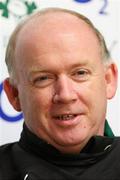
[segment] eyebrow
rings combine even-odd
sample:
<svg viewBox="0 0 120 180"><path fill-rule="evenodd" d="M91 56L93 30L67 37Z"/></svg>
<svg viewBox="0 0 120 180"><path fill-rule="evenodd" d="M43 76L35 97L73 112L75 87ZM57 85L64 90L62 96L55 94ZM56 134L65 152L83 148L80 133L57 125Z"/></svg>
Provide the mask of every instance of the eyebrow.
<svg viewBox="0 0 120 180"><path fill-rule="evenodd" d="M51 72L54 70L52 68L51 70L48 66L47 68L47 70L45 66L40 66L42 65L38 66L32 66L30 70L29 75L36 73L46 73L44 72L48 73L46 72ZM74 64L70 65L69 64L69 68L68 66L67 69L68 71L74 68L81 67L79 66L83 67L81 66L86 66L90 63L87 63L90 61L87 60L85 60L79 63L80 62L78 62ZM54 69L55 72L57 70L55 69Z"/></svg>

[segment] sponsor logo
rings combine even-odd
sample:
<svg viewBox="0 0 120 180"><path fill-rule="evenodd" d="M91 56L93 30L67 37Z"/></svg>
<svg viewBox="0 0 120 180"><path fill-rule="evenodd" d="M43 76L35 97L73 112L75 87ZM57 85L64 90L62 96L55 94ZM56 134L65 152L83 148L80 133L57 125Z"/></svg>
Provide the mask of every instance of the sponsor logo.
<svg viewBox="0 0 120 180"><path fill-rule="evenodd" d="M13 116L6 112L5 113L5 109L2 107L3 99L2 101L3 91L4 93L3 89L3 85L1 82L0 87L0 117L4 120L10 122L15 122L23 119L23 117L22 113L19 113L19 115L16 111L15 114L18 114ZM5 102L5 99L4 100Z"/></svg>
<svg viewBox="0 0 120 180"><path fill-rule="evenodd" d="M74 0L77 2L82 3L86 3L91 1L93 0Z"/></svg>
<svg viewBox="0 0 120 180"><path fill-rule="evenodd" d="M108 6L108 0L102 0L102 4L99 10L98 9L99 14L103 15L107 15L107 10L106 10ZM74 0L75 2L80 3L85 3L83 4L88 3L93 1L91 0Z"/></svg>
<svg viewBox="0 0 120 180"><path fill-rule="evenodd" d="M36 8L37 10L37 6L35 2L34 1L20 0L5 0L2 2L0 2L0 6L1 16L6 17L4 18L9 18L10 15L14 16L16 18L20 18L26 15L31 14Z"/></svg>

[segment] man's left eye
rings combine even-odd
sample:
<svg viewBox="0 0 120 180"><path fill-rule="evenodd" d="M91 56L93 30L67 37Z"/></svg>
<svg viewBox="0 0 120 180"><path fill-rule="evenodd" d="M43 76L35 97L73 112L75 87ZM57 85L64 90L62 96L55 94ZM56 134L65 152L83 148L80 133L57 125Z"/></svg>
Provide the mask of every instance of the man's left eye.
<svg viewBox="0 0 120 180"><path fill-rule="evenodd" d="M86 75L87 73L87 71L83 70L79 70L74 74L79 75Z"/></svg>
<svg viewBox="0 0 120 180"><path fill-rule="evenodd" d="M75 71L72 73L73 80L74 79L77 81L83 81L87 80L89 73L87 70L84 69L80 69Z"/></svg>
<svg viewBox="0 0 120 180"><path fill-rule="evenodd" d="M88 73L88 71L83 69L81 69L76 71L72 74L76 76L81 76L89 74Z"/></svg>

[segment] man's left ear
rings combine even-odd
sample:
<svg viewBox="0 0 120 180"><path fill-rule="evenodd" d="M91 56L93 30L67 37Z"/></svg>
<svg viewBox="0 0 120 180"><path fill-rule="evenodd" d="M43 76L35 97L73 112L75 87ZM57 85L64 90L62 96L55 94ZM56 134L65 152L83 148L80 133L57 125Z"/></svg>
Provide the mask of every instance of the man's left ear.
<svg viewBox="0 0 120 180"><path fill-rule="evenodd" d="M106 83L107 87L107 99L109 99L113 98L116 92L117 86L118 72L118 71L117 67L115 63L109 63L111 64L107 65L105 76Z"/></svg>

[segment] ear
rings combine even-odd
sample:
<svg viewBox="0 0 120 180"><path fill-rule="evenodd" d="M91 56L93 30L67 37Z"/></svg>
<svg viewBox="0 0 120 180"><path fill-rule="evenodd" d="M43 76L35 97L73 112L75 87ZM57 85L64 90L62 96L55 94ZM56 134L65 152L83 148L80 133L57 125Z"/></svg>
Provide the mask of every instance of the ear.
<svg viewBox="0 0 120 180"><path fill-rule="evenodd" d="M105 77L107 88L107 99L112 99L115 95L117 87L118 72L117 67L115 63L112 63L108 65L106 69Z"/></svg>
<svg viewBox="0 0 120 180"><path fill-rule="evenodd" d="M10 83L10 79L8 78L4 80L3 85L4 89L10 103L16 111L21 111L21 109L18 95L18 91L16 87Z"/></svg>

